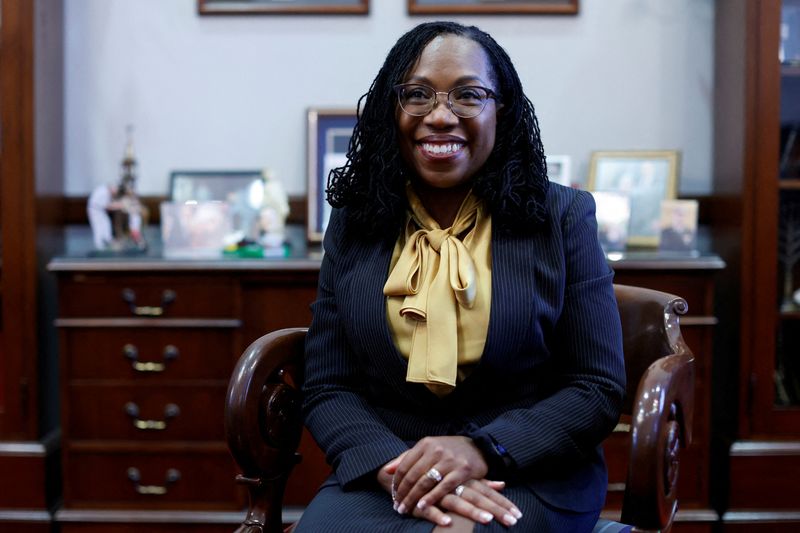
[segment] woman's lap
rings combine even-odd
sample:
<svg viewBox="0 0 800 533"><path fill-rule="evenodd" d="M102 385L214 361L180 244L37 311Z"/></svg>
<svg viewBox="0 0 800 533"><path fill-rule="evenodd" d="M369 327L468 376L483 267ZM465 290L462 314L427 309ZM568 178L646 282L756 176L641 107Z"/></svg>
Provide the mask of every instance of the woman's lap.
<svg viewBox="0 0 800 533"><path fill-rule="evenodd" d="M435 525L427 521L396 513L393 509L390 496L380 489L343 492L338 484L325 483L306 509L296 529L296 533L334 533L379 532L430 533ZM514 530L522 532L533 531L547 533L592 531L599 513L578 513L554 508L545 503L526 487L510 487L503 491L505 495L521 509L523 516L515 527L509 529L495 520L485 525L477 523L474 532L487 533Z"/></svg>

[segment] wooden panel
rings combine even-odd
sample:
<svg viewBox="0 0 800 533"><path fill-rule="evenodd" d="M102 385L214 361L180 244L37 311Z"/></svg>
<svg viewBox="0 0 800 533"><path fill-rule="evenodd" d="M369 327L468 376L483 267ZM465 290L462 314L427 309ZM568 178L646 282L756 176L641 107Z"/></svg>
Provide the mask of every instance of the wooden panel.
<svg viewBox="0 0 800 533"><path fill-rule="evenodd" d="M240 510L244 503L244 496L234 479L235 466L227 451L211 452L198 452L190 448L180 451L157 449L142 449L136 452L94 452L70 451L65 471L69 484L65 488L64 501L67 506L75 508L97 507L102 508L183 509L217 509ZM148 495L137 492L136 483L130 479L129 471L132 467L139 471L140 479L139 485L150 487ZM170 469L176 470L181 478L173 482L167 481ZM164 494L158 494L159 490L153 487L164 488Z"/></svg>
<svg viewBox="0 0 800 533"><path fill-rule="evenodd" d="M187 275L179 276L114 276L76 274L59 286L60 317L135 317L132 307L148 307L162 310L161 318L183 318L202 317L226 318L238 315L237 284L229 277L208 277ZM129 294L134 303L127 303L125 290L133 291Z"/></svg>
<svg viewBox="0 0 800 533"><path fill-rule="evenodd" d="M225 397L228 382L219 382L215 385L197 385L177 384L145 387L114 382L103 385L71 385L68 392L70 405L69 434L72 439L131 439L147 441L152 440L224 440L223 426ZM142 428L136 426L137 422L148 427Z"/></svg>
<svg viewBox="0 0 800 533"><path fill-rule="evenodd" d="M15 453L0 451L0 509L46 509L48 503L46 499L46 471L44 450L40 453Z"/></svg>
<svg viewBox="0 0 800 533"><path fill-rule="evenodd" d="M71 379L129 379L144 383L157 383L165 380L188 379L228 379L235 358L233 354L234 342L232 331L228 329L196 328L68 328L64 330L64 351L66 370ZM159 367L147 366L146 362L163 365L163 371L158 371ZM131 358L134 353L137 357L135 361Z"/></svg>
<svg viewBox="0 0 800 533"><path fill-rule="evenodd" d="M730 456L730 509L792 509L800 511L800 488L797 482L797 476L800 471L800 451L783 453L763 449L759 451L753 451L746 455L740 455L734 452Z"/></svg>
<svg viewBox="0 0 800 533"><path fill-rule="evenodd" d="M1 287L2 346L0 350L0 379L4 393L0 401L0 434L4 440L34 440L37 436L37 404L36 355L38 347L36 333L36 219L33 207L35 198L34 73L34 2L22 0L0 0L2 11L0 31L0 121L3 130L0 139L0 226L0 262L2 266Z"/></svg>

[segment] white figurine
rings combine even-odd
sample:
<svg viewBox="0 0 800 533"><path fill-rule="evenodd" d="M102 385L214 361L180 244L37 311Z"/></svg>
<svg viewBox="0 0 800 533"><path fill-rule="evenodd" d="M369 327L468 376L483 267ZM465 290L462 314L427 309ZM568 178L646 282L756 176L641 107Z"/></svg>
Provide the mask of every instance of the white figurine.
<svg viewBox="0 0 800 533"><path fill-rule="evenodd" d="M122 176L118 185L104 184L94 189L89 198L87 206L87 213L92 231L95 248L99 250L145 250L147 246L143 236L143 227L146 223L149 211L140 201L135 192L135 160L132 141L132 128L128 126L128 139L122 164Z"/></svg>
<svg viewBox="0 0 800 533"><path fill-rule="evenodd" d="M286 219L289 213L288 197L283 186L271 170L265 169L263 173L265 184L262 205L259 214L259 243L266 248L281 246L285 240L285 233Z"/></svg>

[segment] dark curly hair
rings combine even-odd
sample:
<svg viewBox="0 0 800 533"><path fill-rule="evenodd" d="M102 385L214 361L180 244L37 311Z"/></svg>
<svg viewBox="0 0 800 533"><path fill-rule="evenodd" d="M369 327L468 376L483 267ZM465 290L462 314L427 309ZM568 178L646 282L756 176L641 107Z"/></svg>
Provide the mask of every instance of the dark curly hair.
<svg viewBox="0 0 800 533"><path fill-rule="evenodd" d="M496 224L505 231L531 231L545 220L545 198L548 186L545 159L538 123L532 103L524 94L518 75L507 53L490 35L473 26L465 26L452 22L431 22L418 25L400 38L391 50L367 93L359 99L357 124L350 142L345 166L332 170L328 176L327 199L332 206L345 209L349 229L363 236L395 234L403 224L407 205L405 186L410 171L400 153L395 115L395 84L403 83L428 43L441 34L453 34L470 39L482 46L488 57L494 82L503 106L498 114L495 145L485 164L474 178L473 191L488 204Z"/></svg>

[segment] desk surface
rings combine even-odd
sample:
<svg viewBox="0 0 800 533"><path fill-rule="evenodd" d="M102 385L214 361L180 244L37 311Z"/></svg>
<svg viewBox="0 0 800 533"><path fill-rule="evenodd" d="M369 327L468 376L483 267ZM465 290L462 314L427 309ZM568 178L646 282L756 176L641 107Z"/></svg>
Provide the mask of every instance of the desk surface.
<svg viewBox="0 0 800 533"><path fill-rule="evenodd" d="M92 237L88 226L70 226L65 229L64 252L53 259L47 269L54 272L81 271L193 271L203 270L236 271L259 270L284 270L307 271L319 269L323 253L320 246L307 243L303 227L291 225L287 233L288 251L285 257L248 258L226 257L221 256L217 259L180 259L164 257L158 228L148 228L148 250L144 253L135 255L93 256ZM610 265L616 270L718 270L726 267L724 262L719 256L703 249L701 241L701 250L692 252L670 252L646 249L610 253L607 257Z"/></svg>

